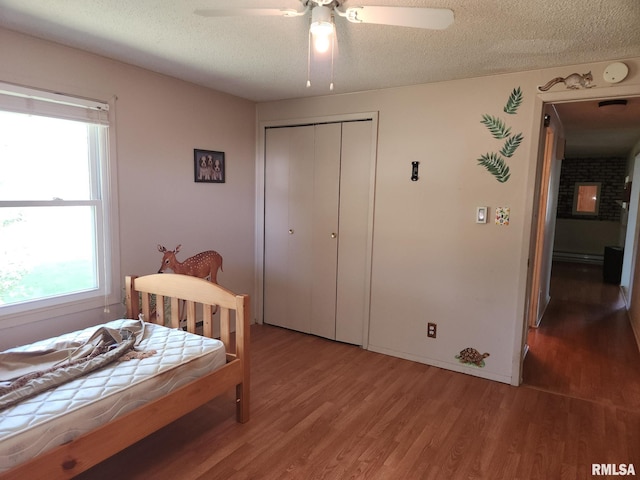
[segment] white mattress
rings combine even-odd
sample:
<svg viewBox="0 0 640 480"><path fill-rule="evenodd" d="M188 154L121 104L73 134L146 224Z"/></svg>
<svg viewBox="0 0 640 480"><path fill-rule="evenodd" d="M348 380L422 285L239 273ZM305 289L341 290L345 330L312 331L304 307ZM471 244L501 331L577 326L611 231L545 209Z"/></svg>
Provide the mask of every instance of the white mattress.
<svg viewBox="0 0 640 480"><path fill-rule="evenodd" d="M66 443L91 430L179 387L225 364L227 355L221 341L153 324L146 324L144 336L136 350L157 350L156 354L145 359L114 362L96 371L33 397L0 412L0 473L57 446ZM11 350L24 350L35 347L45 347L52 342L72 337L80 339L89 337L96 327L90 328ZM130 320L115 320L105 325L117 329Z"/></svg>

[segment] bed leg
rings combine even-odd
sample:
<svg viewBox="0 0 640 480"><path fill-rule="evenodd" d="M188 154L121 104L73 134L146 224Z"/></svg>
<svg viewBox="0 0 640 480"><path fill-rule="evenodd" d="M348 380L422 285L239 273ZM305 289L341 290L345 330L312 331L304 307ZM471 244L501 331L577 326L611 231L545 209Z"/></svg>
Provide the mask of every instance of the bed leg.
<svg viewBox="0 0 640 480"><path fill-rule="evenodd" d="M240 295L236 297L236 356L241 362L241 383L236 384L236 414L237 422L244 423L249 420L250 412L250 363L249 348L250 344L249 297L246 295Z"/></svg>
<svg viewBox="0 0 640 480"><path fill-rule="evenodd" d="M249 388L244 383L236 385L236 419L238 423L246 423L249 419L250 414L249 403Z"/></svg>

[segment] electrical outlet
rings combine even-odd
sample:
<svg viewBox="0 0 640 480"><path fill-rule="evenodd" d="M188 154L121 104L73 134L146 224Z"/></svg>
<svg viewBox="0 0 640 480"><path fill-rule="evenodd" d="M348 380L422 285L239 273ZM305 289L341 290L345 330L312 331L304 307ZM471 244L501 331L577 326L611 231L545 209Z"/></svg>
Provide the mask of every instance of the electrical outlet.
<svg viewBox="0 0 640 480"><path fill-rule="evenodd" d="M430 338L436 338L437 332L437 324L429 322L427 326L427 336Z"/></svg>

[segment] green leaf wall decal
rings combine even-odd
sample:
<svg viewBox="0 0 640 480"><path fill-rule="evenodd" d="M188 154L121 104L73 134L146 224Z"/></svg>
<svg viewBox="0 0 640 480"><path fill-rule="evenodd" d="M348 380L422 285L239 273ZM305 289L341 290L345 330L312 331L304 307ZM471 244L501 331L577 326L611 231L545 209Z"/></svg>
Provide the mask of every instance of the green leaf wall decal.
<svg viewBox="0 0 640 480"><path fill-rule="evenodd" d="M506 126L505 122L499 118L495 116L483 113L481 123L485 125L495 139L506 139L499 153L492 152L482 155L478 160L478 165L482 166L495 177L498 182L505 183L510 177L510 173L508 165L506 163L505 158L511 158L520 145L524 138L520 132L511 136L511 128ZM523 101L523 93L519 86L513 89L504 108L504 112L510 115L516 114L518 109Z"/></svg>
<svg viewBox="0 0 640 480"><path fill-rule="evenodd" d="M478 164L484 166L499 182L504 183L509 179L510 175L509 168L506 164L504 159L499 155L492 152L481 156L478 160Z"/></svg>
<svg viewBox="0 0 640 480"><path fill-rule="evenodd" d="M484 114L481 123L485 125L489 130L494 138L499 139L503 139L509 136L511 132L511 128L507 127L502 120L498 118L488 114Z"/></svg>
<svg viewBox="0 0 640 480"><path fill-rule="evenodd" d="M510 136L505 142L504 146L500 151L501 154L506 157L512 157L516 150L522 142L523 138L522 134L518 132L518 134Z"/></svg>
<svg viewBox="0 0 640 480"><path fill-rule="evenodd" d="M516 114L517 110L521 104L523 100L523 95L520 87L516 87L512 92L504 108L504 112L508 114Z"/></svg>

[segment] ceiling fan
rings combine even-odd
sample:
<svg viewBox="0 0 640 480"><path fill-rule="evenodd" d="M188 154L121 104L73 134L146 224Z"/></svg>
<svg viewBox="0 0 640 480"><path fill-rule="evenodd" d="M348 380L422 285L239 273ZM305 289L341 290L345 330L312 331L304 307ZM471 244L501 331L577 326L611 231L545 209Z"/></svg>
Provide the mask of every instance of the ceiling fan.
<svg viewBox="0 0 640 480"><path fill-rule="evenodd" d="M351 23L364 23L441 30L448 28L454 21L453 10L442 8L410 7L390 6L363 6L340 8L343 2L339 0L301 0L303 10L270 8L231 8L201 9L195 10L194 14L206 17L235 16L268 16L301 17L311 13L309 35L308 76L310 67L311 46L313 42L315 52L322 53L327 51L331 46L332 54L332 71L333 69L333 47L335 40L335 26L333 20L335 15L346 18ZM329 88L333 91L333 80ZM307 88L311 85L308 77Z"/></svg>

